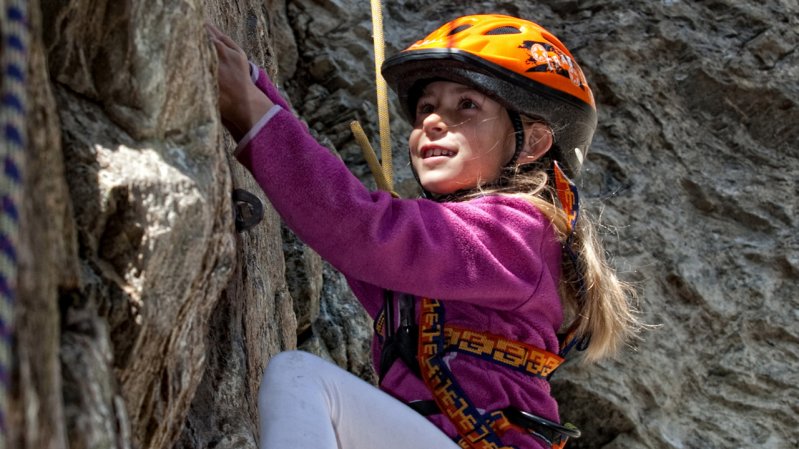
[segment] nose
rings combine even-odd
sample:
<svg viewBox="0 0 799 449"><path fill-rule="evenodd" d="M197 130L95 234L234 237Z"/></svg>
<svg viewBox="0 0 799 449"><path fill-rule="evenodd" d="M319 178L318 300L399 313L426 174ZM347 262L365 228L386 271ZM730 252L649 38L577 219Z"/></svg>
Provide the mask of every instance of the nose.
<svg viewBox="0 0 799 449"><path fill-rule="evenodd" d="M439 133L446 132L447 128L447 125L444 119L439 113L434 112L427 115L423 120L422 127L425 132L429 134L434 134Z"/></svg>

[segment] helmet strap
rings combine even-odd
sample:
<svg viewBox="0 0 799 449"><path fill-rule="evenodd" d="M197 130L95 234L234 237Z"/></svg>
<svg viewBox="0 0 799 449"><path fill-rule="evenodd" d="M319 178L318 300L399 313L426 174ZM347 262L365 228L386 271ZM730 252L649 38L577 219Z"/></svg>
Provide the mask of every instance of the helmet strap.
<svg viewBox="0 0 799 449"><path fill-rule="evenodd" d="M509 116L514 129L515 139L515 150L513 155L509 162L506 165L504 169L513 168L519 157L524 147L524 128L521 116L518 112L507 109Z"/></svg>
<svg viewBox="0 0 799 449"><path fill-rule="evenodd" d="M506 109L510 118L514 130L515 142L515 149L511 158L502 169L499 178L494 182L489 185L503 187L507 186L510 180L519 172L521 168L516 166L518 159L521 154L524 147L524 128L521 116L518 112Z"/></svg>

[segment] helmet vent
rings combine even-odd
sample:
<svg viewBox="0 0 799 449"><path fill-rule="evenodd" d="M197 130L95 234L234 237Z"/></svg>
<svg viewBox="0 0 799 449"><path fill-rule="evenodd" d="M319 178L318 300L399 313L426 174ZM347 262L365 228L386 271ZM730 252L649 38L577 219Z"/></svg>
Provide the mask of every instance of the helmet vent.
<svg viewBox="0 0 799 449"><path fill-rule="evenodd" d="M503 26L491 30L485 33L485 35L495 35L516 34L520 34L521 32L519 29L511 26Z"/></svg>
<svg viewBox="0 0 799 449"><path fill-rule="evenodd" d="M471 27L473 25L469 24L465 24L456 27L449 32L447 36L451 36L467 29Z"/></svg>

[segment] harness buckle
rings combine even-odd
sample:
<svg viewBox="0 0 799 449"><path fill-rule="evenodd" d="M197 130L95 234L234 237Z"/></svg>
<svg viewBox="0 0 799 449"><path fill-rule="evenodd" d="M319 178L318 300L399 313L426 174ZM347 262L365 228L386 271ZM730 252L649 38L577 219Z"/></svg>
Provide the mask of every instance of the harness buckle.
<svg viewBox="0 0 799 449"><path fill-rule="evenodd" d="M547 441L554 447L562 447L568 438L578 439L581 435L581 431L577 427L570 423L566 423L562 425L539 416L524 411L512 406L508 406L500 411L508 420L511 423L526 430L531 433Z"/></svg>

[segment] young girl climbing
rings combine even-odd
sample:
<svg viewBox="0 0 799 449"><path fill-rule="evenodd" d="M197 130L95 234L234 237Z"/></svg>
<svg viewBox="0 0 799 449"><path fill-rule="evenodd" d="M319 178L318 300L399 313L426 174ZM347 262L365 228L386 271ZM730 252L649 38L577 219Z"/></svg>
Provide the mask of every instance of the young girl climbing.
<svg viewBox="0 0 799 449"><path fill-rule="evenodd" d="M347 277L352 290L375 321L374 361L381 379L379 389L310 354L294 351L274 356L266 371L259 396L262 448L529 448L562 447L567 436L579 434L573 427L561 426L556 401L550 394L549 377L572 345L585 350L584 358L591 362L612 354L639 325L629 302L632 293L607 265L590 221L577 212L577 191L567 178L578 176L597 122L593 95L576 60L558 39L535 23L507 16L476 15L457 18L388 60L381 69L413 126L409 139L410 164L425 194L421 199L398 199L383 191L369 192L339 160L311 137L261 69L254 68L234 42L209 24L210 34L219 56L219 102L223 122L238 141L236 158L249 169L285 222L298 236Z"/></svg>

